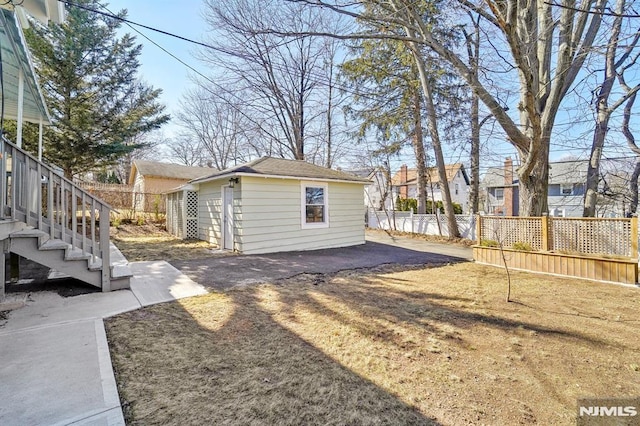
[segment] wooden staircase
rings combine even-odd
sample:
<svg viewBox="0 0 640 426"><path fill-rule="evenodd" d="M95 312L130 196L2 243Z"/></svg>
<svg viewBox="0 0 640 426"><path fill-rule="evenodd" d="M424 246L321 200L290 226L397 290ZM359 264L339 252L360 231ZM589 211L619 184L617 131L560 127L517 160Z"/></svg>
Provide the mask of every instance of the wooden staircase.
<svg viewBox="0 0 640 426"><path fill-rule="evenodd" d="M63 271L62 274L79 280L96 287L102 288L103 271L102 260L91 255L61 240L51 239L47 233L36 229L26 229L21 231L14 232L9 235L10 243L10 252L14 253L57 271ZM129 288L129 280L132 275L129 267L125 264L112 264L105 272L109 274L110 290ZM115 246L111 246L111 259Z"/></svg>
<svg viewBox="0 0 640 426"><path fill-rule="evenodd" d="M109 220L111 208L105 203L61 176L60 172L3 138L1 142L0 181L0 215L4 224L11 224L10 228L5 226L5 232L0 228L0 239L4 245L4 251L13 253L106 291L128 288L131 274L126 261L109 240Z"/></svg>

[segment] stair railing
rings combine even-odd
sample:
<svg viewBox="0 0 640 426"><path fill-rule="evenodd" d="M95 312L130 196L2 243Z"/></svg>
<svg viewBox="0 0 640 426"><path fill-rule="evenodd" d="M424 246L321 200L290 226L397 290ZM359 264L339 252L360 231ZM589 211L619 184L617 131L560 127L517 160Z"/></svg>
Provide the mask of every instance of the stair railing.
<svg viewBox="0 0 640 426"><path fill-rule="evenodd" d="M92 263L102 261L102 291L110 291L110 264L109 223L111 207L88 192L77 186L63 176L63 172L41 161L9 141L3 136L0 142L0 217L20 221L49 234L50 238L61 240L92 256Z"/></svg>

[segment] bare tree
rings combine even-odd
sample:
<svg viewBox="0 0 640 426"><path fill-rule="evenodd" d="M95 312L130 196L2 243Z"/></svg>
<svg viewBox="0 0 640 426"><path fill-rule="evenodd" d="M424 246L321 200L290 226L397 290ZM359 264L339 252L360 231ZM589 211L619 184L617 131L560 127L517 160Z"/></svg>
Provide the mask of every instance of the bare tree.
<svg viewBox="0 0 640 426"><path fill-rule="evenodd" d="M623 14L626 8L626 0L617 0L615 12L616 16L613 21L609 38L605 51L605 57L604 78L597 91L597 96L595 101L596 121L588 167L583 216L588 217L595 216L601 160L607 134L609 129L609 123L612 113L623 104L640 89L640 84L632 88L627 86L625 92L610 105L609 101L617 77L624 79L624 72L636 64L638 53L634 52L640 39L640 32L635 31L630 41L620 46L620 42L623 20Z"/></svg>
<svg viewBox="0 0 640 426"><path fill-rule="evenodd" d="M327 51L322 40L316 37L302 36L283 41L280 37L260 31L265 27L280 22L286 23L294 32L321 31L328 26L329 21L323 19L324 12L303 4L283 4L269 0L257 2L250 0L231 0L223 2L206 0L204 16L208 25L216 31L216 37L208 41L217 47L216 51L203 51L201 56L206 62L224 70L223 83L250 94L243 99L242 113L255 124L263 137L278 146L272 147L271 153L304 160L308 136L307 131L311 123L323 113L311 108L313 95L318 88L318 84Z"/></svg>
<svg viewBox="0 0 640 426"><path fill-rule="evenodd" d="M521 214L538 216L547 211L548 164L551 134L559 107L583 66L598 33L606 0L563 1L560 5L551 2L533 1L528 2L487 0L480 2L469 0L457 0L457 4L481 15L485 22L497 29L509 51L509 59L517 72L520 95L518 106L520 123L516 123L503 105L470 68L458 50L445 42L430 21L433 10L445 7L443 3L426 2L433 8L425 12L425 3L406 0L361 1L357 3L376 7L355 8L352 3L324 0L305 0L306 3L315 5L368 22L374 22L381 28L398 26L405 29L405 34L400 36L392 31L386 31L333 35L342 38L394 38L426 46L454 69L465 80L501 126L520 157L520 166L517 171L519 177ZM280 35L301 36L293 32L275 29ZM454 10L450 13L464 13Z"/></svg>
<svg viewBox="0 0 640 426"><path fill-rule="evenodd" d="M186 134L191 135L203 152L203 158L212 162L213 166L220 170L225 169L243 159L249 149L245 125L246 119L240 110L240 106L214 92L208 91L201 88L197 88L186 93L181 103L181 111L177 117Z"/></svg>
<svg viewBox="0 0 640 426"><path fill-rule="evenodd" d="M169 140L166 143L169 152L173 158L180 164L191 166L201 166L207 162L203 154L203 149L199 140L191 134L184 132Z"/></svg>

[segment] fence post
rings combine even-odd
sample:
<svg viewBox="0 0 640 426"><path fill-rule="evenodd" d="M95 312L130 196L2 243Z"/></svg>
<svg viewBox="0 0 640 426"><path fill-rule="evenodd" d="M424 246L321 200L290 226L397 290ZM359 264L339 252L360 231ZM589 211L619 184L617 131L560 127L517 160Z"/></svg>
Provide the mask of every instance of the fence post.
<svg viewBox="0 0 640 426"><path fill-rule="evenodd" d="M480 245L481 245L481 231L482 227L481 223L482 221L482 217L479 213L477 214L476 215L476 234L477 244Z"/></svg>
<svg viewBox="0 0 640 426"><path fill-rule="evenodd" d="M549 219L546 213L543 213L543 216L541 218L541 234L542 232L541 239L541 247L542 251L549 251Z"/></svg>
<svg viewBox="0 0 640 426"><path fill-rule="evenodd" d="M410 214L409 216L411 225L410 228L410 232L413 233L414 233L414 218L413 209L410 209Z"/></svg>
<svg viewBox="0 0 640 426"><path fill-rule="evenodd" d="M638 216L634 214L631 218L631 257L636 258L638 257Z"/></svg>

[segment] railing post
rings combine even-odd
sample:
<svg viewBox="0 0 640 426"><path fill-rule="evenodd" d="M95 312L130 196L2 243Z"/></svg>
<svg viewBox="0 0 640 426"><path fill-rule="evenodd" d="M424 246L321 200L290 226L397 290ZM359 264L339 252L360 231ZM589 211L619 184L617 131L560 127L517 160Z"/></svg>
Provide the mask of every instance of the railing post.
<svg viewBox="0 0 640 426"><path fill-rule="evenodd" d="M37 202L37 211L38 229L43 230L43 212L42 205L43 207L42 180L42 168L40 163L37 163L36 169L37 179L37 194L36 198Z"/></svg>
<svg viewBox="0 0 640 426"><path fill-rule="evenodd" d="M55 217L54 194L55 188L53 175L53 171L49 170L47 182L47 213L49 221L50 229L50 238L53 239L55 238L55 223L54 219Z"/></svg>
<svg viewBox="0 0 640 426"><path fill-rule="evenodd" d="M25 212L25 223L29 226L31 226L31 214L32 198L34 195L32 190L31 175L30 158L25 156L24 163L24 171L25 175L24 178Z"/></svg>
<svg viewBox="0 0 640 426"><path fill-rule="evenodd" d="M482 221L482 217L479 213L477 214L476 215L476 236L477 244L480 245L481 245L481 239Z"/></svg>
<svg viewBox="0 0 640 426"><path fill-rule="evenodd" d="M110 214L109 209L107 206L100 204L100 213L99 217L100 223L99 228L100 238L99 242L102 262L102 291L107 292L111 290L111 284L110 280L111 276L110 269L110 237L109 224Z"/></svg>
<svg viewBox="0 0 640 426"><path fill-rule="evenodd" d="M5 144L4 140L0 135L0 192L0 218L4 218L6 211L6 197L8 192L7 183L6 158L5 148Z"/></svg>
<svg viewBox="0 0 640 426"><path fill-rule="evenodd" d="M76 190L75 186L71 186L71 201L70 212L72 216L71 219L71 229L72 227L71 236L72 241L71 244L75 247L77 247L77 199Z"/></svg>
<svg viewBox="0 0 640 426"><path fill-rule="evenodd" d="M638 216L634 214L631 218L631 258L638 258Z"/></svg>
<svg viewBox="0 0 640 426"><path fill-rule="evenodd" d="M549 219L546 213L545 212L541 218L541 250L544 251L549 251L550 244L549 243Z"/></svg>
<svg viewBox="0 0 640 426"><path fill-rule="evenodd" d="M96 243L96 203L95 199L91 199L90 217L91 237L93 260L92 258L93 262L99 254L99 249Z"/></svg>

